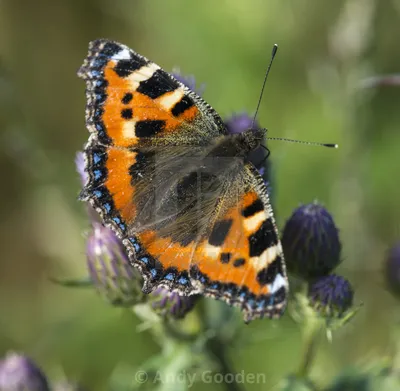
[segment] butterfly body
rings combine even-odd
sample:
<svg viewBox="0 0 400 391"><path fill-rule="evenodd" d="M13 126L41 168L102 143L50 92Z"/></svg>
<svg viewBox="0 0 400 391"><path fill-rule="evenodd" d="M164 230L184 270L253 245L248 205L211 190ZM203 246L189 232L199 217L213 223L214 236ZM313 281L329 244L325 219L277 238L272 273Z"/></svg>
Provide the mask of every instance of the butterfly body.
<svg viewBox="0 0 400 391"><path fill-rule="evenodd" d="M229 134L220 116L196 94L155 64L121 44L106 40L98 40L91 43L88 56L78 74L86 80L87 88L86 124L91 135L85 148L86 166L89 178L81 194L81 199L88 201L96 208L106 225L112 228L121 239L129 254L133 265L143 273L145 293L161 286L185 294L202 294L223 300L242 309L247 320L265 316L271 317L280 316L286 306L287 282L282 250L264 182L253 165L247 159L250 152L259 146L263 137L263 131L251 129L239 134Z"/></svg>

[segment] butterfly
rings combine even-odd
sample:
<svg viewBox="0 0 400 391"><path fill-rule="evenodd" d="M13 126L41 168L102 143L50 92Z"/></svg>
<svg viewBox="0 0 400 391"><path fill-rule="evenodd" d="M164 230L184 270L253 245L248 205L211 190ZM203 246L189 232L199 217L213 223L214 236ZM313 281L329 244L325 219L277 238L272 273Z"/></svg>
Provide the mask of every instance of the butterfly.
<svg viewBox="0 0 400 391"><path fill-rule="evenodd" d="M77 74L86 81L86 126L91 134L84 150L88 180L80 195L80 200L89 201L98 212L104 224L114 230L125 246L131 262L143 275L143 292L148 293L160 286L184 295L199 294L221 300L242 309L245 321L266 317L279 317L285 310L288 293L288 283L282 248L265 184L256 168L248 159L249 153L261 145L265 130L249 129L239 134L229 134L224 122L214 109L193 91L155 64L124 45L110 40L101 39L90 42L88 55Z"/></svg>

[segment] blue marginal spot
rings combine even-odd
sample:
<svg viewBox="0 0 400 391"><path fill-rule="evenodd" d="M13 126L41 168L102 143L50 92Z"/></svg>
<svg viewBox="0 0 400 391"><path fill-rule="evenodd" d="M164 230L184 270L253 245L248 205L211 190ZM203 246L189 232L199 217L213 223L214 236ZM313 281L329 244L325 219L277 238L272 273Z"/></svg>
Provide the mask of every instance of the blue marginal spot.
<svg viewBox="0 0 400 391"><path fill-rule="evenodd" d="M169 273L163 277L165 278L164 279L171 281L175 280L174 279L175 275L174 273Z"/></svg>
<svg viewBox="0 0 400 391"><path fill-rule="evenodd" d="M134 237L130 237L129 240L133 246L135 251L136 251L137 254L140 250L140 246L137 241Z"/></svg>
<svg viewBox="0 0 400 391"><path fill-rule="evenodd" d="M269 306L273 306L274 304L274 294L272 294L269 301Z"/></svg>
<svg viewBox="0 0 400 391"><path fill-rule="evenodd" d="M102 172L99 170L94 170L95 181L96 180L97 180L101 178L102 176Z"/></svg>
<svg viewBox="0 0 400 391"><path fill-rule="evenodd" d="M187 285L188 281L188 279L186 277L182 276L178 279L178 283L182 285Z"/></svg>
<svg viewBox="0 0 400 391"><path fill-rule="evenodd" d="M102 67L106 64L108 60L107 58L102 56L98 56L93 62L93 66L98 67Z"/></svg>
<svg viewBox="0 0 400 391"><path fill-rule="evenodd" d="M119 225L121 223L121 219L118 217L113 217L112 220Z"/></svg>
<svg viewBox="0 0 400 391"><path fill-rule="evenodd" d="M97 131L98 129L99 133L101 131L103 131L103 125L98 123L95 125Z"/></svg>
<svg viewBox="0 0 400 391"><path fill-rule="evenodd" d="M106 208L107 213L110 213L111 209L112 209L110 204L109 203L105 203L104 206L105 210Z"/></svg>
<svg viewBox="0 0 400 391"><path fill-rule="evenodd" d="M133 244L134 249L137 253L139 252L141 248L139 244L137 242Z"/></svg>
<svg viewBox="0 0 400 391"><path fill-rule="evenodd" d="M145 264L148 264L149 262L149 258L145 256L144 256L139 259L139 260Z"/></svg>
<svg viewBox="0 0 400 391"><path fill-rule="evenodd" d="M201 276L200 279L201 282L204 283L206 282L206 278L203 276Z"/></svg>
<svg viewBox="0 0 400 391"><path fill-rule="evenodd" d="M103 193L99 190L95 190L93 193L97 198L101 198Z"/></svg>
<svg viewBox="0 0 400 391"><path fill-rule="evenodd" d="M264 308L266 303L265 300L265 299L262 300L258 302L258 307L260 308Z"/></svg>
<svg viewBox="0 0 400 391"><path fill-rule="evenodd" d="M101 72L96 70L92 70L91 73L92 76L95 77L99 77L101 76Z"/></svg>
<svg viewBox="0 0 400 391"><path fill-rule="evenodd" d="M240 293L239 297L243 298L243 300L246 296L246 292L241 292L243 293Z"/></svg>
<svg viewBox="0 0 400 391"><path fill-rule="evenodd" d="M210 288L213 289L218 289L219 285L218 283L215 283L211 285Z"/></svg>
<svg viewBox="0 0 400 391"><path fill-rule="evenodd" d="M124 223L120 223L119 226L122 231L125 231L126 229L126 225Z"/></svg>
<svg viewBox="0 0 400 391"><path fill-rule="evenodd" d="M103 101L104 99L104 95L102 94L96 94L96 100L99 101Z"/></svg>
<svg viewBox="0 0 400 391"><path fill-rule="evenodd" d="M104 80L97 80L95 83L96 87L100 87L103 86L104 82Z"/></svg>
<svg viewBox="0 0 400 391"><path fill-rule="evenodd" d="M150 269L150 272L153 278L155 278L157 275L157 270L155 268L151 268L153 269Z"/></svg>
<svg viewBox="0 0 400 391"><path fill-rule="evenodd" d="M255 302L254 299L249 299L248 298L247 303L250 307L254 307Z"/></svg>
<svg viewBox="0 0 400 391"><path fill-rule="evenodd" d="M93 160L94 164L98 164L101 160L101 156L100 158L99 154L95 153L93 155Z"/></svg>

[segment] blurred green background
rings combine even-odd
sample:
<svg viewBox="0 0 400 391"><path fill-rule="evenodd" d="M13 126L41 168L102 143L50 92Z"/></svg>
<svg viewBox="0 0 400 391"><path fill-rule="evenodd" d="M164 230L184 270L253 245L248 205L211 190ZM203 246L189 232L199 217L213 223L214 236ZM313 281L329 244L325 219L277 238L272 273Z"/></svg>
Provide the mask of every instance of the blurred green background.
<svg viewBox="0 0 400 391"><path fill-rule="evenodd" d="M331 211L340 230L343 244L343 262L338 271L352 281L356 293L355 302L365 304L354 321L334 335L333 344L324 343L312 372L317 379L328 379L340 369L389 352L391 345L390 332L398 303L386 290L382 273L386 249L400 239L400 108L400 88L393 86L366 87L365 79L378 75L400 72L400 1L356 0L321 1L305 0L204 0L200 2L179 0L86 0L2 0L0 5L0 170L2 179L0 197L0 348L2 355L9 350L25 351L37 361L52 378L79 378L96 390L105 390L105 379L112 373L115 364L135 368L159 349L148 334L137 334L135 328L138 323L134 316L108 306L92 290L71 290L49 283L48 276L79 277L86 274L85 239L89 227L83 204L76 200L80 185L74 162L75 154L86 141L84 82L75 75L86 55L89 41L100 37L119 40L168 70L179 67L184 74L194 74L198 83L206 85L204 97L223 117L241 111L254 112L272 44L279 43L279 51L269 78L259 115L260 123L269 129L269 136L339 143L338 151L273 141L269 143L273 165L275 210L280 228L297 205L318 199ZM266 374L267 383L247 385L250 390L271 389L283 375L297 369L302 352L302 337L298 326L286 315L279 322L257 321L247 326L247 334L263 338L229 352L237 371ZM211 389L220 389L220 385L207 385Z"/></svg>

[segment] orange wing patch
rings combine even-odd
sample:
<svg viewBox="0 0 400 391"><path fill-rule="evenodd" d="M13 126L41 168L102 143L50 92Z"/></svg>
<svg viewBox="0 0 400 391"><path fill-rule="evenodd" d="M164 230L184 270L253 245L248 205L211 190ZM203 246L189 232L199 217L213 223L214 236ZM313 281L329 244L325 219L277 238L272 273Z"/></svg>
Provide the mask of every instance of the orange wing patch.
<svg viewBox="0 0 400 391"><path fill-rule="evenodd" d="M106 163L107 173L107 178L105 182L105 186L108 190L113 199L114 205L117 210L124 221L129 224L134 218L136 214L136 209L133 202L134 192L134 188L131 183L131 177L129 171L132 165L134 165L136 161L136 152L134 152L124 149L109 148L107 152L107 159Z"/></svg>
<svg viewBox="0 0 400 391"><path fill-rule="evenodd" d="M130 147L136 145L144 137L156 137L165 133L172 133L185 122L193 121L198 113L198 109L193 102L189 102L182 87L178 87L155 98L137 91L143 81L149 80L157 69L154 64L147 65L124 78L119 76L115 70L117 62L110 60L104 68L104 78L107 82L106 97L104 102L102 120L108 136L115 146Z"/></svg>
<svg viewBox="0 0 400 391"><path fill-rule="evenodd" d="M178 243L174 242L169 238L158 238L156 232L152 231L146 231L137 235L147 252L161 263L164 269L175 268L178 273L189 270L191 259L193 255L193 246L182 246Z"/></svg>
<svg viewBox="0 0 400 391"><path fill-rule="evenodd" d="M213 231L217 237L219 229L221 235L220 242L216 241L212 242L212 235L201 243L197 248L195 258L193 263L196 264L200 272L205 275L211 280L226 284L233 284L239 287L246 286L250 292L256 295L269 294L269 289L267 285L260 285L257 281L257 273L260 271L255 268L250 255L250 250L249 237L251 233L246 228L246 220L242 215L241 211L253 203L258 198L256 193L248 193L243 196L242 203L234 206L215 224ZM229 231L220 223L224 221L226 225L230 223ZM264 210L264 221L267 217ZM226 235L223 239L224 234L226 229Z"/></svg>

